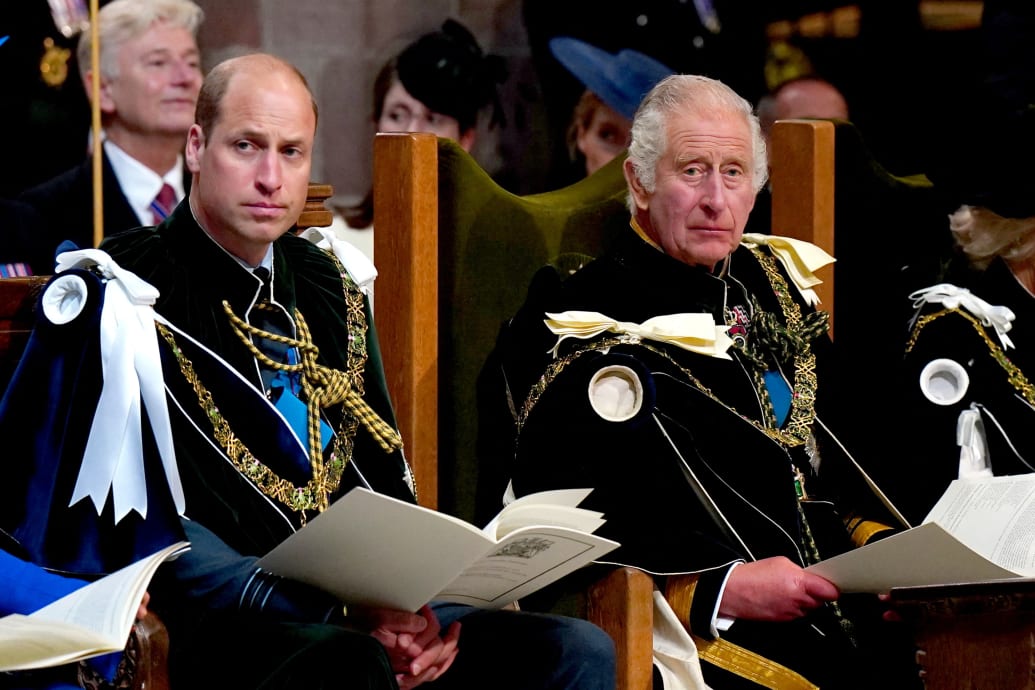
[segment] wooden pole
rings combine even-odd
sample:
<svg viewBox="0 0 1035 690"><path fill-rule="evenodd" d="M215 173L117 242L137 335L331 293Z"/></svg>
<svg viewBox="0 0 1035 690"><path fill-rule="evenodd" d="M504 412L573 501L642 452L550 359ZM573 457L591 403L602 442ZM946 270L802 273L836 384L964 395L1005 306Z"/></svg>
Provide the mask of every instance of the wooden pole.
<svg viewBox="0 0 1035 690"><path fill-rule="evenodd" d="M97 21L99 0L90 0L91 60L91 87L92 91L91 106L92 123L91 127L92 135L93 205L93 246L98 248L104 235L103 212L103 185L102 174L103 148L100 109L100 67L99 34Z"/></svg>

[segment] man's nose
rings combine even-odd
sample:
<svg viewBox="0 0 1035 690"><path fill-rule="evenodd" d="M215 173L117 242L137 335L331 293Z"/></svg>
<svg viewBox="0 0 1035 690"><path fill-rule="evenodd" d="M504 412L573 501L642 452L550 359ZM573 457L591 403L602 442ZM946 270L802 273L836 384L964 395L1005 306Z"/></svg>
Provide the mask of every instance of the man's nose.
<svg viewBox="0 0 1035 690"><path fill-rule="evenodd" d="M196 83L200 84L202 77L200 69L197 65L184 61L175 61L172 68L173 72L172 75L173 82L179 84L191 84Z"/></svg>
<svg viewBox="0 0 1035 690"><path fill-rule="evenodd" d="M713 212L720 212L725 209L727 204L726 195L726 190L721 172L713 172L708 175L702 185L702 191L700 205Z"/></svg>
<svg viewBox="0 0 1035 690"><path fill-rule="evenodd" d="M258 187L266 193L270 193L280 188L282 184L282 173L281 162L278 155L275 151L266 151L261 158L256 173L256 183Z"/></svg>

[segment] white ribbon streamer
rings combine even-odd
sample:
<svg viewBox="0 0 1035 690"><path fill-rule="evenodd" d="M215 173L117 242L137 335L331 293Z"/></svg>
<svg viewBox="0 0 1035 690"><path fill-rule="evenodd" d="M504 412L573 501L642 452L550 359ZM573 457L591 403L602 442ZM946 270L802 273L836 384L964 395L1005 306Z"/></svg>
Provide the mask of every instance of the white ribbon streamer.
<svg viewBox="0 0 1035 690"><path fill-rule="evenodd" d="M813 273L822 267L835 262L835 258L816 245L805 241L787 237L750 233L745 233L742 237L742 243L759 246L768 246L787 271L800 293L810 306L816 306L821 302L812 288L824 282Z"/></svg>
<svg viewBox="0 0 1035 690"><path fill-rule="evenodd" d="M915 309L919 309L926 303L940 304L949 309L963 308L976 318L986 327L993 327L1004 349L1014 348L1012 341L1006 334L1012 327L1012 322L1015 318L1014 312L1006 306L993 305L978 297L969 290L949 283L942 283L915 291L909 295Z"/></svg>
<svg viewBox="0 0 1035 690"><path fill-rule="evenodd" d="M89 497L100 515L109 490L112 494L116 524L133 510L146 518L147 506L141 422L141 398L146 409L171 494L181 516L185 509L185 500L176 462L161 365L153 305L159 294L158 290L131 272L119 267L107 253L95 248L63 253L57 257L57 273L73 268L94 268L107 280L101 315L100 340L103 383L75 488L69 505Z"/></svg>
<svg viewBox="0 0 1035 690"><path fill-rule="evenodd" d="M654 608L653 623L653 662L662 677L664 690L708 690L709 686L705 683L700 663L699 653L691 636L679 621L677 616L662 593L656 590L653 593Z"/></svg>
<svg viewBox="0 0 1035 690"><path fill-rule="evenodd" d="M331 230L322 228L312 227L305 230L300 236L313 243L320 248L334 253L364 294L369 297L371 288L377 275L377 271L374 265L361 250L350 243L340 238Z"/></svg>
<svg viewBox="0 0 1035 690"><path fill-rule="evenodd" d="M545 325L560 338L550 352L556 357L561 343L567 338L589 339L608 331L629 336L635 340L645 339L668 343L693 352L724 359L731 359L727 352L733 341L727 336L728 326L716 326L712 315L704 313L687 313L657 316L647 320L642 324L617 321L597 312L579 311L568 311L558 314L546 313Z"/></svg>

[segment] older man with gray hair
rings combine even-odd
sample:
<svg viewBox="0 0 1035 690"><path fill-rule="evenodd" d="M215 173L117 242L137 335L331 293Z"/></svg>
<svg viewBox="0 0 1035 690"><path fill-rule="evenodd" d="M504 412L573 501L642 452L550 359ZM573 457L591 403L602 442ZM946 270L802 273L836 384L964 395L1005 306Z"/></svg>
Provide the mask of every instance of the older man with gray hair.
<svg viewBox="0 0 1035 690"><path fill-rule="evenodd" d="M674 75L660 82L644 99L634 117L629 155L624 164L632 216L629 231L614 242L605 255L563 280L551 266L537 273L524 306L504 330L485 372L486 381L496 381L495 398L483 398L487 410L513 409L512 448L509 496L565 487L593 487L585 506L605 513L603 533L623 544L608 560L655 573L673 611L697 645L704 679L713 688L768 687L907 687L916 681L909 648L903 644L903 665L892 670L896 655L871 655L870 637L885 639L878 598L849 602L832 583L804 568L893 529L895 511L882 502L822 418L836 391L822 385L828 351L827 314L816 310L810 271L833 259L811 244L774 236L745 234L744 227L767 174L766 147L750 104L722 83L702 76Z"/></svg>
<svg viewBox="0 0 1035 690"><path fill-rule="evenodd" d="M98 11L99 91L93 90L92 41L90 32L83 32L77 49L80 73L91 100L99 103L103 130L103 204L105 236L132 227L159 223L186 194L189 186L182 155L188 129L193 123L194 111L202 80L201 59L196 38L204 11L191 0L113 0ZM55 249L66 239L80 248L93 247L93 164L89 157L83 163L23 193L21 199L34 207L43 222L28 258L35 273L52 273Z"/></svg>

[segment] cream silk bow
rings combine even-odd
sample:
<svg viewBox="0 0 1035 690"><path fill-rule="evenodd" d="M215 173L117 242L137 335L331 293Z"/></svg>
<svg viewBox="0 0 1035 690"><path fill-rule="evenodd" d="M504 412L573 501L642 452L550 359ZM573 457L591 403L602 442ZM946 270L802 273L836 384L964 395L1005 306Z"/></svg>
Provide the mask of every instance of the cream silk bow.
<svg viewBox="0 0 1035 690"><path fill-rule="evenodd" d="M726 359L731 359L727 352L733 341L727 336L728 326L716 326L712 315L701 313L684 313L653 317L641 324L617 321L597 312L579 311L568 311L558 314L546 313L545 325L560 338L550 352L556 357L561 342L570 337L586 339L608 332L628 336L635 341L645 339L672 344L684 349L706 355Z"/></svg>
<svg viewBox="0 0 1035 690"><path fill-rule="evenodd" d="M814 271L835 261L833 257L819 247L811 243L791 238L753 233L745 233L742 238L742 243L759 246L768 246L782 264L806 301L811 307L821 303L813 288L823 282L815 275Z"/></svg>
<svg viewBox="0 0 1035 690"><path fill-rule="evenodd" d="M159 295L158 290L134 274L118 266L107 253L94 248L61 253L57 258L57 274L72 268L93 268L107 280L101 312L100 338L103 384L70 505L89 497L100 515L110 487L112 493L116 523L133 510L146 518L147 502L143 455L141 400L146 409L171 494L181 515L185 509L184 494L177 469L152 305ZM76 292L86 284L77 276L69 275L55 279L58 291L52 299L51 310L45 312L52 321L71 320L85 304L86 294Z"/></svg>
<svg viewBox="0 0 1035 690"><path fill-rule="evenodd" d="M918 309L926 303L936 303L950 309L963 308L979 320L986 327L993 327L1004 349L1009 349L1015 346L1006 334L1012 327L1012 322L1015 318L1014 312L1006 306L993 305L976 296L967 289L948 283L942 283L912 292L909 297L913 302L913 306Z"/></svg>

